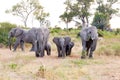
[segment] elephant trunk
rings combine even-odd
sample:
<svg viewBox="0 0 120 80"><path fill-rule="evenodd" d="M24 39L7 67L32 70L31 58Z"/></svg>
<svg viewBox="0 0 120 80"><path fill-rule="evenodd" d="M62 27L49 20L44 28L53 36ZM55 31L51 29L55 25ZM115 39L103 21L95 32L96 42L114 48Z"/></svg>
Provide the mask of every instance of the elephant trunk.
<svg viewBox="0 0 120 80"><path fill-rule="evenodd" d="M11 49L11 38L12 37L8 36L8 44L10 51Z"/></svg>

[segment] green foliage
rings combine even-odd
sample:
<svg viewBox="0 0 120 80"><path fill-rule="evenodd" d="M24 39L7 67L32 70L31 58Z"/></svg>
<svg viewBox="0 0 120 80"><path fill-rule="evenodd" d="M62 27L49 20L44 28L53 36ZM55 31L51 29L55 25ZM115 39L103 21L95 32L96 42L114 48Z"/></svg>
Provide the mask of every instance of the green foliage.
<svg viewBox="0 0 120 80"><path fill-rule="evenodd" d="M119 0L107 0L107 2L105 5L103 0L97 0L97 2L99 5L96 10L95 16L94 16L92 24L98 28L99 29L105 30L103 29L110 27L110 22L109 22L113 15L117 13L118 11L118 9L113 9L112 6L114 4Z"/></svg>
<svg viewBox="0 0 120 80"><path fill-rule="evenodd" d="M115 33L115 32L106 31L106 30L103 31L99 29L98 32L98 33L104 37L105 38L114 38L116 36Z"/></svg>
<svg viewBox="0 0 120 80"><path fill-rule="evenodd" d="M89 13L90 9L89 11L91 4L94 0L66 0L64 4L66 5L66 9L64 13L60 16L62 20L66 22L66 26L68 22L73 21L77 23L77 24L80 23L78 24L82 23L80 22L81 20L84 24L85 22L89 23L88 18L90 15L90 11Z"/></svg>
<svg viewBox="0 0 120 80"><path fill-rule="evenodd" d="M55 33L59 33L63 30L61 28L57 27L56 28L52 28L50 31L50 33L55 34Z"/></svg>
<svg viewBox="0 0 120 80"><path fill-rule="evenodd" d="M17 16L21 18L23 22L25 27L27 27L27 20L28 20L30 15L31 15L35 12L41 10L43 7L40 5L39 0L20 0L22 1L12 6L12 9L6 10L6 13L12 13L12 15Z"/></svg>
<svg viewBox="0 0 120 80"><path fill-rule="evenodd" d="M14 70L16 69L18 65L16 63L12 63L8 65L10 66L9 67Z"/></svg>
<svg viewBox="0 0 120 80"><path fill-rule="evenodd" d="M3 22L1 23L0 24L0 43L4 44L5 45L9 44L8 43L8 34L12 27L13 28L17 26L14 24L12 24L7 22Z"/></svg>
<svg viewBox="0 0 120 80"><path fill-rule="evenodd" d="M37 73L37 77L38 76L42 78L45 78L45 74L46 70L44 66L42 65L41 65Z"/></svg>
<svg viewBox="0 0 120 80"><path fill-rule="evenodd" d="M96 26L98 29L104 30L105 27L109 25L109 20L107 16L108 15L106 15L102 13L96 12L93 20L92 25Z"/></svg>
<svg viewBox="0 0 120 80"><path fill-rule="evenodd" d="M49 13L46 13L43 9L42 7L41 9L37 10L33 13L36 19L39 21L41 27L41 25L46 21L45 17L46 19L49 15Z"/></svg>
<svg viewBox="0 0 120 80"><path fill-rule="evenodd" d="M118 28L114 31L115 33L115 35L120 35L120 29Z"/></svg>

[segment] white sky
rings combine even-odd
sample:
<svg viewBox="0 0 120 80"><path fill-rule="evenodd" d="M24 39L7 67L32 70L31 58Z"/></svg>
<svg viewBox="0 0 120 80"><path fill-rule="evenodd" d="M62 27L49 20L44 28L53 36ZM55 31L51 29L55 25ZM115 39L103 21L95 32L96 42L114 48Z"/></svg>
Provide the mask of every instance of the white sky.
<svg viewBox="0 0 120 80"><path fill-rule="evenodd" d="M51 24L51 26L60 25L60 27L65 27L65 25L62 21L61 23L59 17L64 11L64 7L63 2L67 0L40 0L41 5L43 6L46 11L50 13L50 17L48 19L50 20ZM7 14L6 15L5 10L10 9L11 9L12 6L21 1L22 0L2 0L2 2L0 4L0 22L7 22L14 23L19 25L23 24L18 17L13 16L9 14ZM117 17L115 15L111 21L111 27L114 28L119 27L120 29L120 17ZM39 25L35 20L32 25L31 21L30 24L27 26L33 27L31 26L35 27L33 26L39 26ZM69 24L70 27L74 26L71 24L73 23ZM116 5L119 9L120 7L119 5Z"/></svg>

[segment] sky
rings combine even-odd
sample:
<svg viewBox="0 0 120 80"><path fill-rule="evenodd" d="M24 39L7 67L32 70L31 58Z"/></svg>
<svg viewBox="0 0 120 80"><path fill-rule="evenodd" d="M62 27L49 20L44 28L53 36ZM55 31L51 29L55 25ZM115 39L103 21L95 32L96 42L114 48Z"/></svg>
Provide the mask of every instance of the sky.
<svg viewBox="0 0 120 80"><path fill-rule="evenodd" d="M63 21L62 23L59 17L64 11L65 5L63 3L66 1L64 0L39 0L41 5L43 6L45 11L50 13L50 15L48 19L49 21L50 19L51 25L52 26L59 25L59 26L64 28L65 27L65 23ZM0 4L0 10L1 8L0 13L0 22L7 22L14 23L18 25L22 25L21 24L23 25L23 23L21 22L19 17L14 16L10 14L6 14L5 12L5 10L10 9L11 9L12 6L21 1L22 0L2 0L2 2ZM111 27L114 28L119 27L120 29L120 17L113 16L113 19L109 22L111 22ZM39 26L39 23L36 21L32 21L34 22L29 22L28 26L31 27L35 27ZM69 27L72 27L73 25L73 23L71 23L70 22ZM115 7L116 7L120 8L120 7L119 5L115 5Z"/></svg>

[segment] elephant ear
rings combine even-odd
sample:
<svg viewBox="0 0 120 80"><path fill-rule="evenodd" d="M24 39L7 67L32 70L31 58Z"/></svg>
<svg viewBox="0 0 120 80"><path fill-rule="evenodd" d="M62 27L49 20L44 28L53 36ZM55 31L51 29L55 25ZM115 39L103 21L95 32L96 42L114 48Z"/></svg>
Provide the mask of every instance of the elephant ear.
<svg viewBox="0 0 120 80"><path fill-rule="evenodd" d="M70 41L71 43L71 38L69 37L64 37L66 46L68 44L69 44Z"/></svg>
<svg viewBox="0 0 120 80"><path fill-rule="evenodd" d="M90 36L87 37L90 37L92 40L97 39L98 39L98 37L97 28L93 26L88 29L88 33L86 33Z"/></svg>
<svg viewBox="0 0 120 80"><path fill-rule="evenodd" d="M74 42L70 42L69 44L71 48L74 46Z"/></svg>
<svg viewBox="0 0 120 80"><path fill-rule="evenodd" d="M16 28L15 31L14 36L15 34L15 38L16 37L20 36L23 32L24 31L20 28Z"/></svg>
<svg viewBox="0 0 120 80"><path fill-rule="evenodd" d="M59 45L59 37L54 37L53 40L53 42L57 45Z"/></svg>

